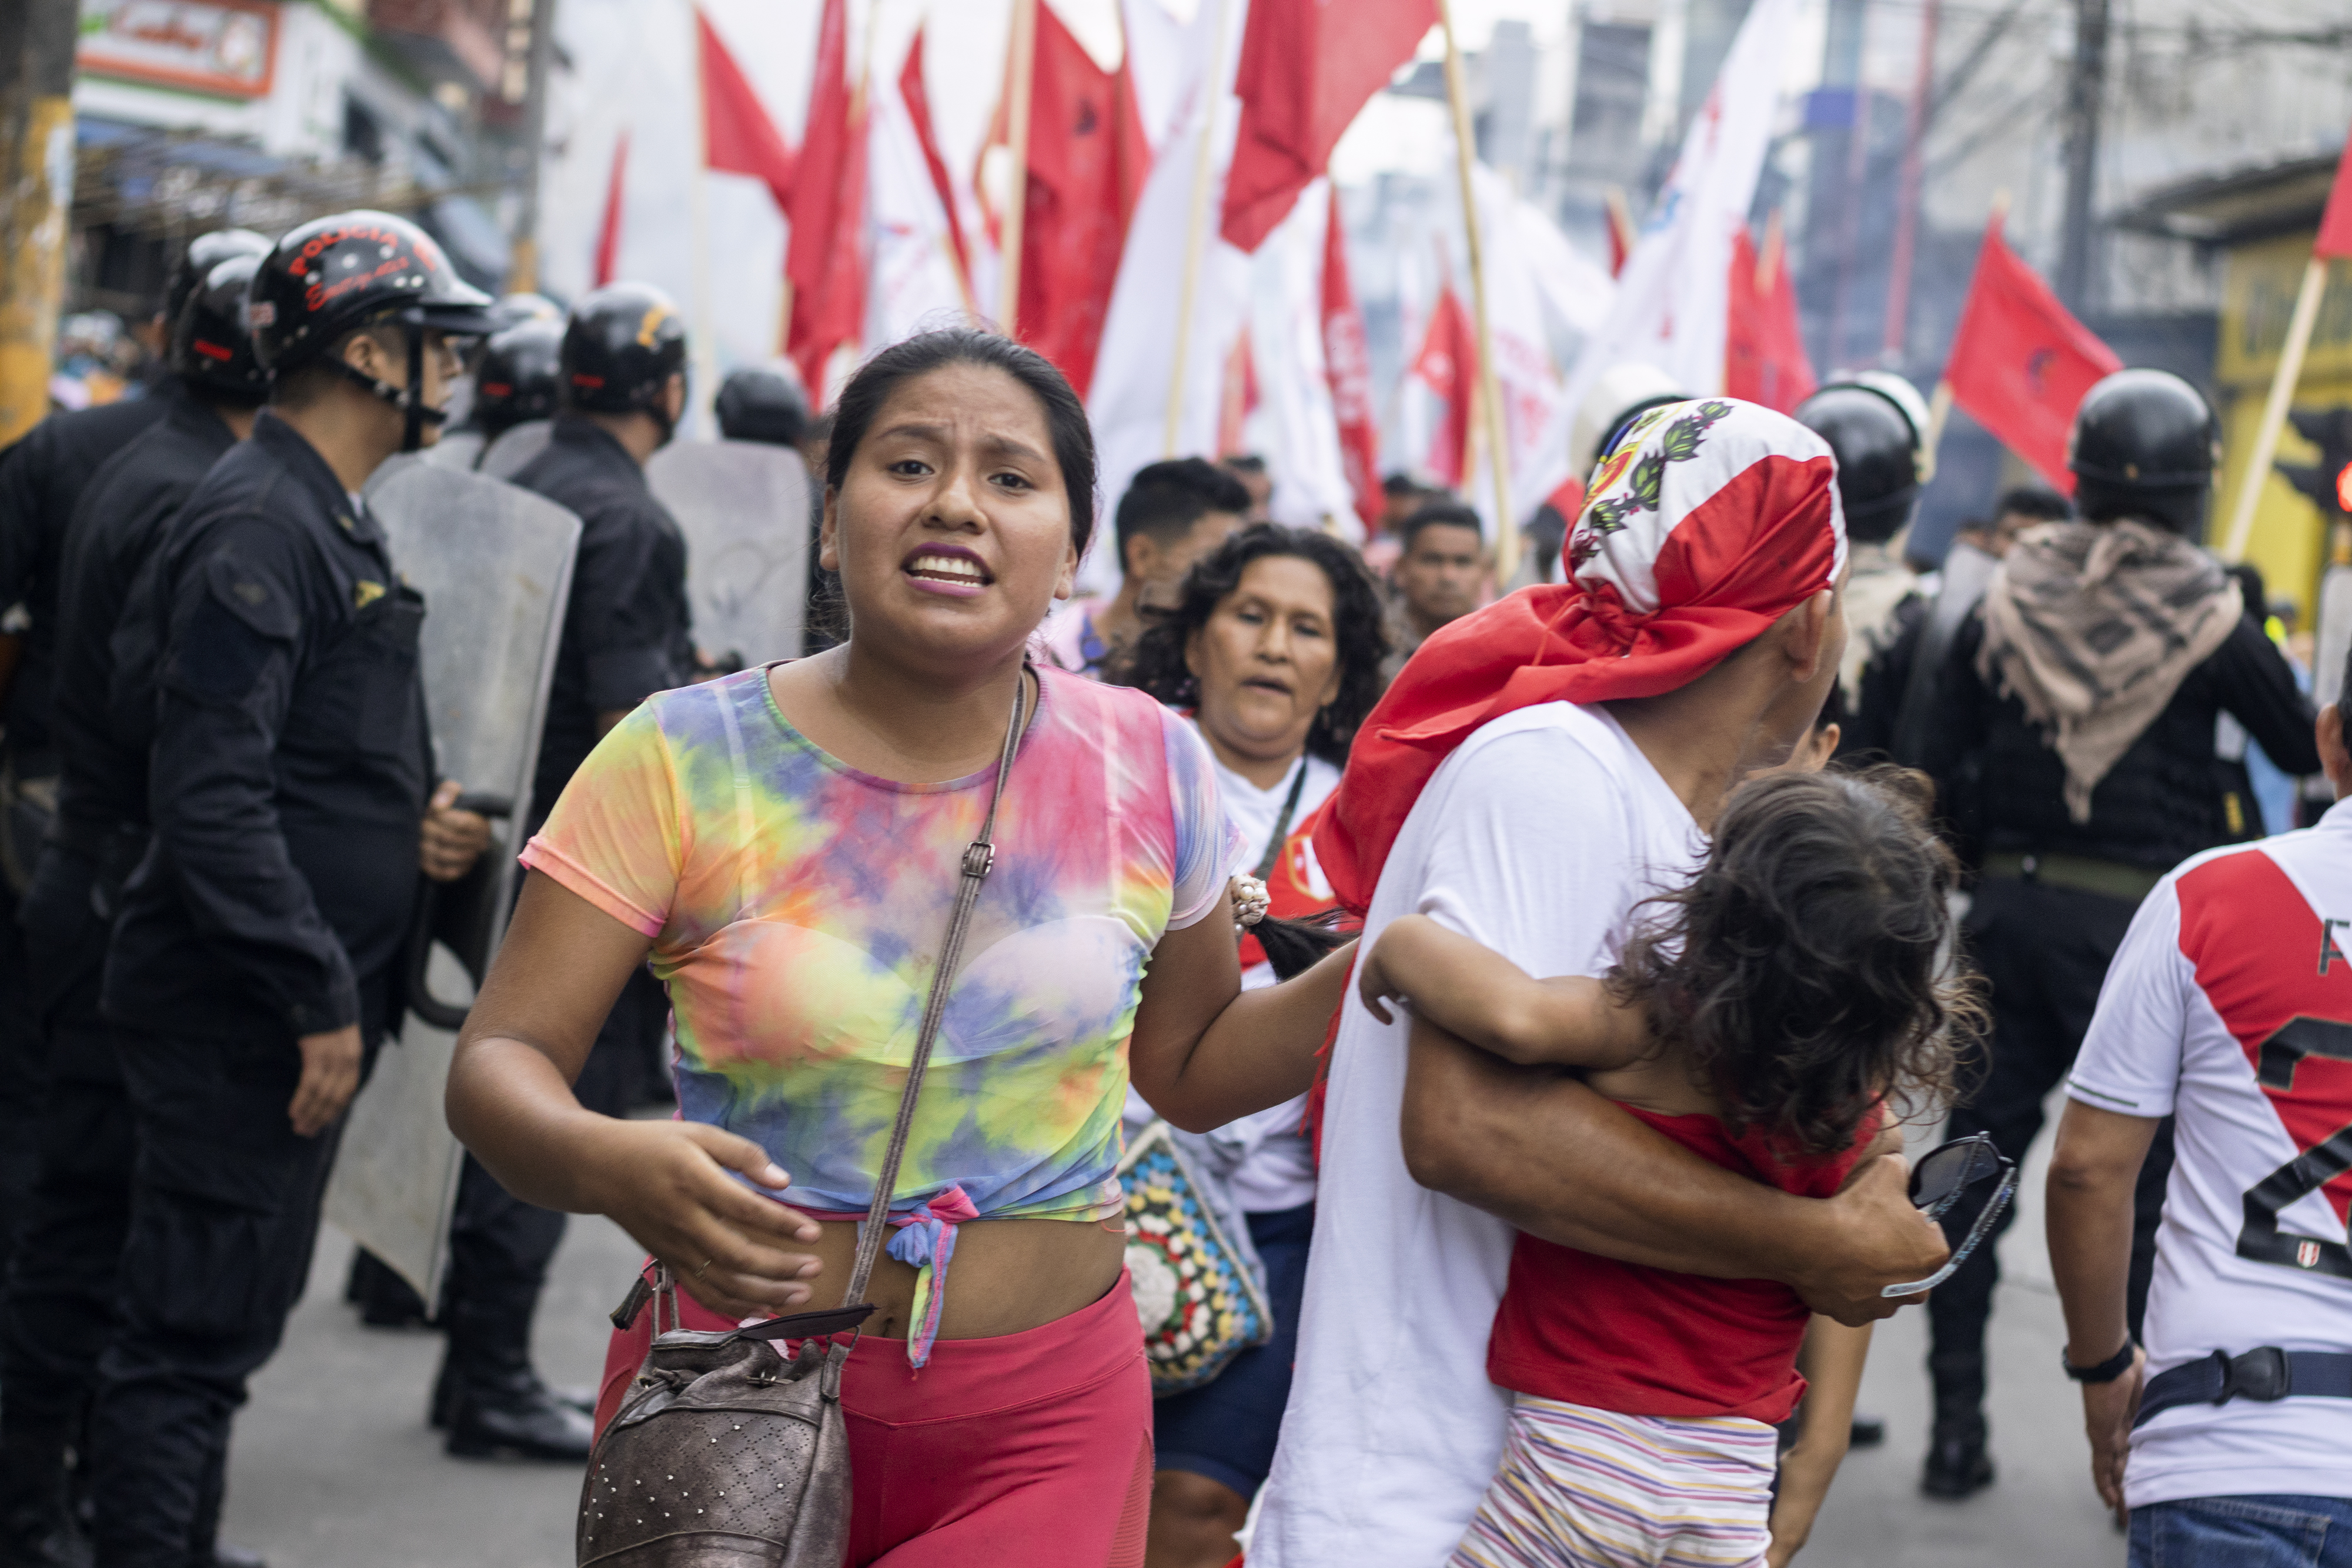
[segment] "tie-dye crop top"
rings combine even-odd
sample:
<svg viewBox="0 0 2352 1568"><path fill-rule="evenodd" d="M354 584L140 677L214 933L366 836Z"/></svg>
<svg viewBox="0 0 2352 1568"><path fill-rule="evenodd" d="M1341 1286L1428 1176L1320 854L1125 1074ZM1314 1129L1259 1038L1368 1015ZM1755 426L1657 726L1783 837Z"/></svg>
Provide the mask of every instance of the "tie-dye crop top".
<svg viewBox="0 0 2352 1568"><path fill-rule="evenodd" d="M761 668L650 697L610 733L579 768L521 860L646 936L675 1013L680 1113L757 1141L793 1178L788 1201L817 1210L864 1212L885 1154L967 845L981 830L996 767L943 784L899 784L855 770L818 748L785 722ZM1207 751L1190 724L1141 694L1045 668L1037 707L1003 789L993 868L980 894L894 1194L894 1218L958 1187L971 1217L1105 1219L1121 1209L1116 1177L1129 1038L1147 959L1164 931L1193 925L1216 907L1235 854Z"/></svg>

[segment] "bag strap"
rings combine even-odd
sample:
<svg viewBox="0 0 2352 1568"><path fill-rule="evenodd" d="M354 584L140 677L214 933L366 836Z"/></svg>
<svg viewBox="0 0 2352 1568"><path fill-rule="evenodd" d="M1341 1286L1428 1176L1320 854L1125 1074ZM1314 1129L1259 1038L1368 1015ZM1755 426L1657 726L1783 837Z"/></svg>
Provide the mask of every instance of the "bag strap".
<svg viewBox="0 0 2352 1568"><path fill-rule="evenodd" d="M843 1302L845 1308L863 1305L869 1279L886 1234L887 1216L919 1095L943 1016L947 998L982 883L992 870L994 850L992 836L1004 786L1025 723L1027 665L1024 663L986 816L979 837L965 848L950 922L932 981L887 1150L866 1221L861 1227L859 1245Z"/></svg>

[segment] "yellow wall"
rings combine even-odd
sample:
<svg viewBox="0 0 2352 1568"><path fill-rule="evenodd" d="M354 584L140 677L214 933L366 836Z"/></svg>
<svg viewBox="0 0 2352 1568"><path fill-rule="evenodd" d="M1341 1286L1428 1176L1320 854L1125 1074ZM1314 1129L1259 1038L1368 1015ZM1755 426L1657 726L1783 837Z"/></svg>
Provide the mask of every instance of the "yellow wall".
<svg viewBox="0 0 2352 1568"><path fill-rule="evenodd" d="M2234 247L2227 253L2216 367L2224 445L2223 466L2213 501L2212 539L2227 528L2315 236L2305 232ZM2274 473L2263 485L2246 556L2263 573L2271 593L2295 597L2308 623L2326 549L2326 525L2318 507ZM2294 399L2294 407L2314 410L2352 402L2352 267L2340 260L2331 265L2327 287ZM2277 456L2287 462L2311 462L2317 455L2289 425L2281 434Z"/></svg>

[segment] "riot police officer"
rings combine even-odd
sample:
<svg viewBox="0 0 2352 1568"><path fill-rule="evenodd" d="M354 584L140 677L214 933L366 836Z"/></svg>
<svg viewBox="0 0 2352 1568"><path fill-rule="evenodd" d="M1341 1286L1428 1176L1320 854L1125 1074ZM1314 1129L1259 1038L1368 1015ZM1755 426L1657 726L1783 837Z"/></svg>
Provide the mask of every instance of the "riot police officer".
<svg viewBox="0 0 2352 1568"><path fill-rule="evenodd" d="M560 321L531 318L494 333L486 342L474 371L474 392L467 427L480 434L485 449L508 430L527 421L550 419L556 411L559 386L558 361L563 330Z"/></svg>
<svg viewBox="0 0 2352 1568"><path fill-rule="evenodd" d="M2229 713L2291 774L2316 770L2310 706L2221 564L2200 547L2215 455L2215 422L2201 395L2165 372L2132 369L2099 382L2078 409L2071 450L2079 518L2029 529L2011 546L1937 669L1925 758L1947 800L1968 780L1979 874L1966 926L1969 949L1990 984L1992 1024L1980 1086L1951 1116L1952 1135L1988 1133L2004 1155L2021 1160L2042 1122L2042 1103L2072 1065L2109 963L2143 895L2180 859L2236 838L2214 766L2217 716ZM1984 1418L1985 1328L1998 1272L1990 1241L1928 1300L1936 1420L1921 1486L1932 1496L1964 1497L1992 1480ZM2130 1301L2134 1332L2146 1297L2155 1222L2169 1158L2143 1172Z"/></svg>
<svg viewBox="0 0 2352 1568"><path fill-rule="evenodd" d="M138 1139L117 1332L100 1359L92 1431L96 1561L104 1568L181 1568L208 1538L233 1414L302 1290L340 1119L402 999L394 994L419 873L448 880L467 871L488 838L483 819L450 810L455 781L434 789L417 658L422 598L404 584L358 493L386 457L427 444L457 365L452 340L480 332L488 299L457 277L436 244L412 223L377 212L353 212L312 222L283 236L254 276L248 314L272 395L248 438L215 464L167 528L142 597L126 609L114 680L119 694L149 686L151 844L125 887L101 982Z"/></svg>
<svg viewBox="0 0 2352 1568"><path fill-rule="evenodd" d="M1890 747L1916 626L1927 611L1903 549L1927 475L1925 402L1908 383L1887 372L1868 372L1822 386L1798 407L1793 417L1827 441L1835 458L1849 547L1849 576L1844 598L1849 632L1844 657L1824 718L1842 725L1839 757L1883 754Z"/></svg>
<svg viewBox="0 0 2352 1568"><path fill-rule="evenodd" d="M531 809L533 831L597 740L647 695L687 682L696 671L686 594L685 536L648 489L642 464L671 437L685 405L686 338L681 319L661 290L626 282L594 291L576 302L560 343L561 403L546 449L513 476L513 482L566 507L583 524L540 751ZM464 1164L451 1237L451 1271L445 1311L448 1351L434 1400L436 1421L448 1427L447 1451L462 1458L505 1452L563 1461L585 1458L593 1435L586 1416L544 1385L530 1361L530 1323L565 1218L515 1200L469 1154ZM641 968L616 1000L577 1090L583 1104L610 1114L623 1112L658 1051L668 1004L658 984Z"/></svg>
<svg viewBox="0 0 2352 1568"><path fill-rule="evenodd" d="M773 367L753 366L735 370L721 382L713 408L724 440L764 443L799 449L807 439L811 420L810 403L795 375Z"/></svg>
<svg viewBox="0 0 2352 1568"><path fill-rule="evenodd" d="M0 660L0 1274L25 1208L37 1146L37 1113L46 1094L45 1046L34 1018L21 942L16 931L16 902L27 884L47 818L57 765L49 733L60 547L80 495L100 465L133 438L168 415L182 392L182 378L167 372L143 396L50 416L0 455L0 608L22 606L23 625L15 638L0 637L16 653L13 667ZM268 241L247 230L222 230L195 237L170 274L157 319L166 340L186 300L213 267L232 256L266 251Z"/></svg>
<svg viewBox="0 0 2352 1568"><path fill-rule="evenodd" d="M147 841L147 758L110 723L110 640L130 586L159 535L218 457L248 434L268 386L249 339L246 301L259 256L247 253L220 262L187 297L169 337L168 362L180 385L163 416L106 462L84 492L63 543L56 624L54 737L59 766L58 809L23 905L27 950L52 1078L38 1145L40 1164L0 1321L0 1447L5 1447L5 1534L10 1564L72 1562L78 1525L67 1508L67 1450L88 1451L81 1429L93 1366L112 1332L117 1267L128 1223L134 1139L110 1028L100 1015L99 992L109 917Z"/></svg>

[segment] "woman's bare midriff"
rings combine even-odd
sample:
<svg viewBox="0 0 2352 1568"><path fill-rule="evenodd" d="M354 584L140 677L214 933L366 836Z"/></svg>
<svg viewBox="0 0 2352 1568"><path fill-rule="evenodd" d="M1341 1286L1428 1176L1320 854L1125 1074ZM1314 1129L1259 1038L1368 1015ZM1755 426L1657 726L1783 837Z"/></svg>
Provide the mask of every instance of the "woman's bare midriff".
<svg viewBox="0 0 2352 1568"><path fill-rule="evenodd" d="M975 1339L1021 1333L1067 1316L1100 1300L1116 1283L1124 1266L1124 1230L1117 1217L1106 1222L1028 1218L974 1220L958 1227L938 1338ZM884 1252L876 1264L866 1296L880 1309L864 1326L868 1336L906 1338L918 1270ZM803 1312L838 1305L853 1268L858 1225L845 1221L822 1223L822 1238L810 1249L824 1264Z"/></svg>

